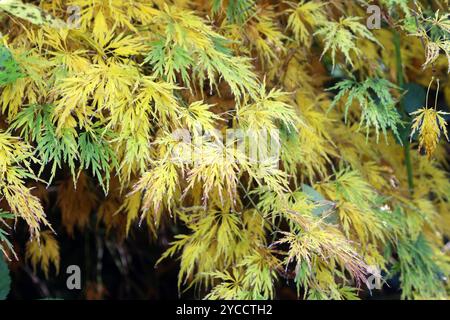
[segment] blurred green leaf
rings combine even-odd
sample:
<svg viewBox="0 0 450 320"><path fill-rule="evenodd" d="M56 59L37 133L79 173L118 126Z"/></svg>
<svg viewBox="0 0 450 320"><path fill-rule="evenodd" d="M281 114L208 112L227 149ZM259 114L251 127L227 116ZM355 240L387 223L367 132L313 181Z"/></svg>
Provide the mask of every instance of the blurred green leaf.
<svg viewBox="0 0 450 320"><path fill-rule="evenodd" d="M426 91L424 87L418 84L414 83L409 83L404 86L406 93L404 97L405 111L409 114L416 111L424 106L426 99Z"/></svg>
<svg viewBox="0 0 450 320"><path fill-rule="evenodd" d="M3 257L0 257L0 300L5 300L10 292L11 280L8 267Z"/></svg>

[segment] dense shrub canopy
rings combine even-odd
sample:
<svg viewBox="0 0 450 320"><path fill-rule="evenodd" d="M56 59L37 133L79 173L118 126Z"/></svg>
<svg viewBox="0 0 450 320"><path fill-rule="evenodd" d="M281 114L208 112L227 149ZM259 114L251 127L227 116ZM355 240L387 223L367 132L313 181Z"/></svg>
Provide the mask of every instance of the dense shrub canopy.
<svg viewBox="0 0 450 320"><path fill-rule="evenodd" d="M179 267L176 290L195 289L194 297L214 299L267 299L280 297L278 288L288 282L300 299L356 299L366 291L398 279L402 299L447 298L450 263L446 242L450 234L450 191L447 122L450 99L450 24L448 0L430 1L383 0L377 1L165 0L48 0L36 1L0 0L0 189L1 199L0 250L17 265L51 281L62 267L76 263L64 241L79 237L95 251L90 266L97 274L87 276L85 298L107 297L108 282L102 278L103 251L108 251L122 275L137 272L127 268L127 262L158 253L157 268L173 260ZM144 267L154 273L154 261ZM139 234L151 235L145 242ZM2 262L0 273L8 273Z"/></svg>

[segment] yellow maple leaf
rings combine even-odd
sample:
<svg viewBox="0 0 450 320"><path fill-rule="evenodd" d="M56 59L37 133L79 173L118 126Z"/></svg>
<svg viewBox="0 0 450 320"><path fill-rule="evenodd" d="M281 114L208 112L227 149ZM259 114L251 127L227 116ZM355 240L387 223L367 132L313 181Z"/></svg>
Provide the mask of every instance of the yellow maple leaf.
<svg viewBox="0 0 450 320"><path fill-rule="evenodd" d="M415 116L412 127L411 138L417 132L419 132L419 148L420 150L424 148L428 157L431 158L431 156L434 152L436 148L440 138L441 130L448 141L449 139L446 127L447 124L443 116L450 113L448 113L431 108L422 108L410 114Z"/></svg>
<svg viewBox="0 0 450 320"><path fill-rule="evenodd" d="M51 231L47 230L40 233L39 240L31 240L27 243L26 250L26 259L30 259L35 273L38 265L44 272L46 278L48 278L49 270L51 263L55 267L57 275L59 273L60 265L60 259L59 246L58 242Z"/></svg>

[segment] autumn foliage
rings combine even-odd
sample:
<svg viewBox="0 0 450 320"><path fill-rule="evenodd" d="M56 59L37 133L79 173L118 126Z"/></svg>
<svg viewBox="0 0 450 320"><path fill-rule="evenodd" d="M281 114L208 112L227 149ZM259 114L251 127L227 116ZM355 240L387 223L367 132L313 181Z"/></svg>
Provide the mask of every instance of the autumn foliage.
<svg viewBox="0 0 450 320"><path fill-rule="evenodd" d="M0 195L0 247L5 258L40 276L46 282L67 266L63 240L94 236L97 276L85 280L83 298L107 298L108 285L100 275L104 250L108 250L119 265L150 253L155 244L163 253L146 266L151 273L171 260L178 267L178 291L209 299L271 299L281 297L279 288L286 284L298 299L355 299L367 296L376 270L378 290L396 281L402 299L447 299L449 290L450 191L447 120L450 101L450 21L448 1L381 0L377 1L165 0L46 0L38 1L0 0ZM379 8L380 28L368 27L368 6ZM277 157L261 157L263 147L268 147ZM140 234L148 235L148 245L136 240ZM257 161L247 154L256 145ZM245 135L228 137L230 130Z"/></svg>

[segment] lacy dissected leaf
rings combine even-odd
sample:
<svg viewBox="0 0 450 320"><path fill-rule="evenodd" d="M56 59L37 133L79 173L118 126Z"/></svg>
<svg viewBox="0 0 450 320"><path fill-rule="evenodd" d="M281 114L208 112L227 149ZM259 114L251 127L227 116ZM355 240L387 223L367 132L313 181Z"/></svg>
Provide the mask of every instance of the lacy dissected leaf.
<svg viewBox="0 0 450 320"><path fill-rule="evenodd" d="M282 126L291 130L295 130L301 122L294 109L291 105L288 104L289 101L287 93L273 89L266 93L265 87L262 86L257 97L253 103L246 104L238 110L237 116L243 129L250 130L255 132L259 130L267 130L268 132Z"/></svg>
<svg viewBox="0 0 450 320"><path fill-rule="evenodd" d="M199 284L218 277L222 273L216 266L221 265L223 271L232 265L236 258L242 261L236 266L245 274L235 274L243 279L243 283L239 285L245 293L240 294L236 291L226 292L228 285L228 279L221 279L225 282L212 291L209 297L214 298L226 297L234 299L266 296L270 296L273 292L270 284L275 276L274 272L279 266L279 262L266 247L264 232L266 225L259 214L252 209L239 215L235 213L216 211L206 212L200 208L191 208L185 212L179 212L180 218L189 224L191 231L190 235L178 235L169 248L163 255L160 260L172 256L181 250L181 269L179 275L179 285L187 281L194 271L198 271L196 277ZM255 268L263 272L255 278L251 270ZM254 255L263 255L264 259L260 259ZM256 286L257 291L251 290ZM207 256L201 252L208 252Z"/></svg>
<svg viewBox="0 0 450 320"><path fill-rule="evenodd" d="M8 114L8 121L13 121L24 104L37 104L42 98L42 90L46 90L47 86L46 79L46 74L53 65L53 63L46 58L39 54L38 50L33 49L17 48L9 46L9 48L15 60L20 67L23 76L17 79L12 83L5 85L2 89L2 98L0 102L2 106L2 112Z"/></svg>
<svg viewBox="0 0 450 320"><path fill-rule="evenodd" d="M419 8L419 14L415 18L416 30L414 30L413 35L421 38L421 42L425 47L426 60L423 66L424 69L431 66L435 67L435 65L442 51L446 55L448 66L448 73L450 73L450 18L450 13L440 13L440 10L437 10L434 15L428 16L421 11L423 10Z"/></svg>
<svg viewBox="0 0 450 320"><path fill-rule="evenodd" d="M402 297L407 298L420 298L424 299L437 298L442 298L445 294L444 284L440 276L441 273L433 258L434 254L429 244L422 234L415 240L402 240L397 243L399 258L398 264L396 265L397 269L400 273L400 280L403 285Z"/></svg>
<svg viewBox="0 0 450 320"><path fill-rule="evenodd" d="M426 52L426 60L423 66L425 68L431 65L436 62L440 55L440 53L442 50L445 54L447 58L449 67L448 71L450 74L450 40L439 40L441 41L434 42L430 41L427 43Z"/></svg>
<svg viewBox="0 0 450 320"><path fill-rule="evenodd" d="M116 279L106 276L113 267L128 282L139 281L140 286L127 286L126 297L155 295L163 273L140 268L135 262L160 255L178 265L178 288L199 299L279 299L289 295L307 299L355 299L367 297L374 277L377 291L385 274L401 279L388 283L405 298L449 298L444 278L449 278L450 192L448 153L440 135L447 137L446 112L422 108L424 97L411 100L402 90L422 92L433 76L444 86L445 95L435 95L442 107L449 103L447 62L450 25L447 0L421 1L390 0L372 1L335 1L173 0L47 0L35 1L0 0L0 128L0 255L16 256L13 249L24 247L26 240L23 228L28 226L31 237L24 255L35 270L42 269L51 292L65 277L53 277L52 270L82 256L90 279L82 296L98 299L123 294L114 289ZM382 11L380 30L369 31L365 25L368 5L378 5ZM60 254L53 228L82 247ZM422 157L410 151L417 146L405 140L409 131L418 136L418 147L434 157ZM14 293L21 294L22 283L15 283ZM9 278L0 274L0 298L4 279ZM155 241L145 247L147 234ZM429 91L440 91L431 82ZM387 143L378 141L381 132Z"/></svg>
<svg viewBox="0 0 450 320"><path fill-rule="evenodd" d="M255 251L250 254L245 256L242 262L235 268L230 271L215 271L208 274L214 279L220 281L219 284L215 285L211 291L205 298L215 300L219 299L238 300L261 300L273 298L274 290L273 284L277 277L277 270L280 266L280 261L268 250L263 248Z"/></svg>
<svg viewBox="0 0 450 320"><path fill-rule="evenodd" d="M385 241L384 218L378 214L378 208L382 206L379 196L375 190L358 172L354 171L345 170L337 173L333 181L328 181L317 184L316 188L323 194L325 194L329 199L335 203L336 209L344 232L350 239L354 234L360 243L366 244L370 241L376 243L377 240Z"/></svg>
<svg viewBox="0 0 450 320"><path fill-rule="evenodd" d="M56 273L59 273L60 264L60 260L59 245L52 232L50 231L44 231L39 234L39 238L28 242L26 248L26 258L30 260L35 273L38 265L44 272L46 278L48 278L50 266L51 265L55 266Z"/></svg>
<svg viewBox="0 0 450 320"><path fill-rule="evenodd" d="M430 158L436 149L437 145L439 142L442 132L447 140L449 140L447 129L447 123L444 118L448 113L431 108L422 108L410 114L414 116L414 118L412 126L411 139L417 131L419 135L419 149L425 149L427 156Z"/></svg>
<svg viewBox="0 0 450 320"><path fill-rule="evenodd" d="M31 194L30 190L23 185L19 184L15 184L11 185L2 186L1 193L9 204L10 210L15 216L24 219L28 226L29 226L32 237L36 237L42 225L51 227L48 221L39 199Z"/></svg>
<svg viewBox="0 0 450 320"><path fill-rule="evenodd" d="M378 139L380 131L386 136L388 129L391 129L395 136L399 137L398 128L401 123L401 118L395 107L397 102L390 92L397 87L385 79L377 78L367 78L364 82L360 83L353 80L343 80L329 90L339 90L333 101L331 108L335 106L340 101L345 100L344 108L345 118L347 122L349 111L354 102L358 103L361 110L360 126L364 124L368 135L370 129L374 127Z"/></svg>
<svg viewBox="0 0 450 320"><path fill-rule="evenodd" d="M288 21L288 27L293 31L295 40L301 43L306 45L311 46L312 40L312 36L311 34L315 27L319 25L327 20L324 8L324 4L317 1L312 1L306 2L302 0L298 4L292 3L290 4L294 7L288 11L290 14Z"/></svg>
<svg viewBox="0 0 450 320"><path fill-rule="evenodd" d="M274 6L266 6L258 9L258 13L253 15L247 19L244 26L230 25L230 37L235 38L240 38L244 39L244 42L251 52L256 52L259 58L260 63L264 66L273 67L280 62L280 58L286 53L286 49L284 46L284 42L288 38L284 35L278 20L278 15Z"/></svg>
<svg viewBox="0 0 450 320"><path fill-rule="evenodd" d="M400 9L408 18L411 14L411 10L409 6L411 2L407 0L381 0L381 3L385 5L388 9L390 12L394 12L398 9Z"/></svg>
<svg viewBox="0 0 450 320"><path fill-rule="evenodd" d="M320 29L313 34L323 37L325 45L322 56L329 51L331 51L332 62L334 68L336 61L336 53L339 51L343 53L347 63L353 66L351 55L351 51L359 58L363 52L356 46L356 40L360 38L369 40L379 45L378 41L371 33L360 21L359 17L347 17L345 18L341 18L338 22L332 21L327 21L322 23Z"/></svg>
<svg viewBox="0 0 450 320"><path fill-rule="evenodd" d="M337 292L336 298L340 297L339 290L339 286L333 278L333 271L326 270L322 264L345 268L355 278L357 282L363 281L366 270L365 264L351 244L339 230L333 226L325 223L321 219L317 219L306 215L302 215L294 211L289 211L289 216L296 225L298 229L290 232L282 232L283 237L274 244L287 244L290 248L289 253L285 260L286 266L295 261L295 277L298 288L303 287L314 289L317 283L314 279L309 278L308 268L316 268L318 275L322 271L325 278L321 280L329 284L322 283L323 288L329 287L329 290ZM335 273L339 276L339 271ZM321 279L316 280L320 283Z"/></svg>
<svg viewBox="0 0 450 320"><path fill-rule="evenodd" d="M3 256L8 257L8 253L7 250L15 255L12 244L8 238L9 234L8 232L10 228L10 226L6 223L7 219L11 219L15 217L11 214L0 210L0 251L5 255Z"/></svg>
<svg viewBox="0 0 450 320"><path fill-rule="evenodd" d="M117 156L109 142L112 138L110 132L106 132L101 128L94 128L96 129L89 130L80 134L78 139L80 163L80 170L90 170L105 192L108 194L110 178L110 173L113 168L118 168L119 166Z"/></svg>
<svg viewBox="0 0 450 320"><path fill-rule="evenodd" d="M176 194L177 194L179 181L177 168L173 163L167 162L161 162L163 163L158 163L149 171L143 174L140 179L134 187L133 193L140 192L143 194L142 211L144 216L151 208L155 217L155 224L158 224L160 220L160 210L163 203L170 210Z"/></svg>
<svg viewBox="0 0 450 320"><path fill-rule="evenodd" d="M185 108L181 110L181 118L185 125L192 131L200 128L206 131L211 131L215 129L215 124L222 119L221 117L210 110L212 106L204 103L202 101L198 101L192 103Z"/></svg>
<svg viewBox="0 0 450 320"><path fill-rule="evenodd" d="M154 19L154 23L160 26L161 30L160 38L153 43L146 59L154 67L156 75L162 76L172 83L176 82L178 73L186 85L190 85L190 71L200 83L201 89L207 79L211 90L217 85L217 77L222 78L229 86L235 97L239 99L245 94L254 95L258 85L256 77L247 58L234 56L227 46L227 39L215 32L200 18L196 16L191 12L178 9L174 7L165 6Z"/></svg>
<svg viewBox="0 0 450 320"><path fill-rule="evenodd" d="M216 14L222 11L224 11L226 15L227 20L231 23L237 23L241 24L245 22L246 19L254 13L256 9L256 5L254 0L212 0L212 13Z"/></svg>
<svg viewBox="0 0 450 320"><path fill-rule="evenodd" d="M9 210L15 217L24 219L28 224L32 237L36 236L40 229L41 224L49 226L46 215L38 198L31 193L30 189L25 186L25 179L37 179L30 167L32 163L36 161L29 145L18 138L13 136L6 132L0 132L0 193L9 205Z"/></svg>
<svg viewBox="0 0 450 320"><path fill-rule="evenodd" d="M228 264L238 252L231 248L236 248L236 244L242 236L240 231L241 223L239 217L232 213L214 212L205 213L203 210L191 213L189 217L182 218L187 219L197 218L197 221L192 220L191 228L193 233L189 235L177 235L176 240L171 243L171 247L164 253L160 260L172 256L182 249L181 263L178 283L180 285L184 282L186 283L189 277L192 276L195 269L202 273L206 271L212 272L216 261L224 259L225 264ZM209 252L208 256L204 256L204 252Z"/></svg>
<svg viewBox="0 0 450 320"><path fill-rule="evenodd" d="M239 272L239 270L233 269L231 272L227 271L218 271L208 274L215 279L220 281L220 284L216 285L206 297L207 299L212 300L218 300L220 299L231 300L235 299L240 300L244 300L249 298L250 292L245 290L244 286L242 284L244 280L242 273Z"/></svg>
<svg viewBox="0 0 450 320"><path fill-rule="evenodd" d="M31 105L20 112L17 116L13 126L15 128L21 129L21 133L25 138L36 142L36 148L37 154L42 162L40 173L44 170L46 164L52 163L49 184L52 181L58 168L62 168L67 163L75 180L75 162L79 156L75 130L65 129L62 134L58 135L55 127L52 121L52 116L53 106L49 105Z"/></svg>

